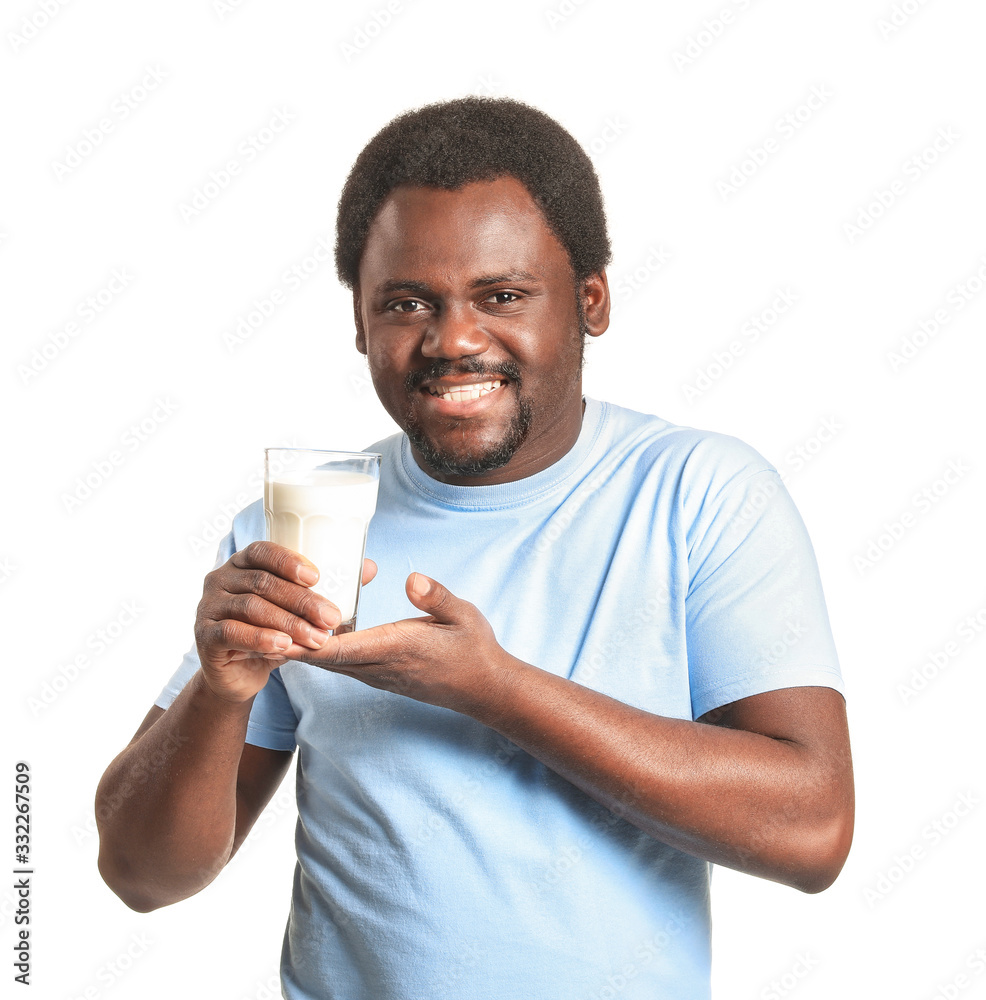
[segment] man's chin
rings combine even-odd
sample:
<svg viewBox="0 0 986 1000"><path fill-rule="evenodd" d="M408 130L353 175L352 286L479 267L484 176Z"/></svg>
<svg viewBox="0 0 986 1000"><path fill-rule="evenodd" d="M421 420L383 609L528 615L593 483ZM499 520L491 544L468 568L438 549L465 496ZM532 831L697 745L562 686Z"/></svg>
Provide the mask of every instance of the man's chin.
<svg viewBox="0 0 986 1000"><path fill-rule="evenodd" d="M481 435L476 441L459 441L457 448L447 441L437 440L426 434L411 420L405 429L409 440L429 471L438 478L453 477L471 478L480 477L503 467L508 464L529 433L531 422L530 406L523 400L509 425L498 434L483 440Z"/></svg>

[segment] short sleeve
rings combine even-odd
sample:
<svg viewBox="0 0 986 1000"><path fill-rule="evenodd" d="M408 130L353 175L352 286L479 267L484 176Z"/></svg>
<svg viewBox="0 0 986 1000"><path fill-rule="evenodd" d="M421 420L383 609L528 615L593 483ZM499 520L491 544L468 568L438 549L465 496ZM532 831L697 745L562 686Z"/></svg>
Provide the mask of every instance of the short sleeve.
<svg viewBox="0 0 986 1000"><path fill-rule="evenodd" d="M184 656L178 668L153 703L163 709L168 709L180 692L201 666L197 653L195 642ZM233 532L231 531L220 542L217 559L213 567L215 569L226 563L236 550Z"/></svg>
<svg viewBox="0 0 986 1000"><path fill-rule="evenodd" d="M251 713L245 742L273 750L292 751L296 748L295 733L299 722L286 690L278 668L272 671L268 682L255 698Z"/></svg>
<svg viewBox="0 0 986 1000"><path fill-rule="evenodd" d="M293 751L296 745L294 736L297 725L297 718L281 679L279 669L274 669L267 683L254 699L245 742L270 749ZM237 551L253 541L264 537L263 509L261 504L255 503L241 511L234 520L233 530L221 540L214 568L221 566ZM194 642L177 669L153 703L166 710L201 666Z"/></svg>
<svg viewBox="0 0 986 1000"><path fill-rule="evenodd" d="M804 524L777 471L763 468L751 474L736 477L705 503L690 533L688 557L690 582L686 602L687 651L693 718L741 698L789 687L824 686L844 691L814 552Z"/></svg>

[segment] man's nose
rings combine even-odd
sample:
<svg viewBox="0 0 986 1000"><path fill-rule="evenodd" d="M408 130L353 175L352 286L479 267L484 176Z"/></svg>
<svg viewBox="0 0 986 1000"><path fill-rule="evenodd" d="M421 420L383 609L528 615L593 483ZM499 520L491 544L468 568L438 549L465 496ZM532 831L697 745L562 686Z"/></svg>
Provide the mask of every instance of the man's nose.
<svg viewBox="0 0 986 1000"><path fill-rule="evenodd" d="M468 308L446 308L434 316L428 327L420 351L426 357L441 358L450 360L483 353L489 348L490 338L481 327L482 317L472 314Z"/></svg>

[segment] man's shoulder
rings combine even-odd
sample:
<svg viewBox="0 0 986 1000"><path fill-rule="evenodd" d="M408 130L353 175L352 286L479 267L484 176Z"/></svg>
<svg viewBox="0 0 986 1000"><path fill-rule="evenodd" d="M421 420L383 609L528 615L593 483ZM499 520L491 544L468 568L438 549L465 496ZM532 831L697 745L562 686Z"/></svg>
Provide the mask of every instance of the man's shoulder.
<svg viewBox="0 0 986 1000"><path fill-rule="evenodd" d="M659 464L666 473L675 468L690 479L724 482L762 472L776 472L773 466L753 447L738 437L718 431L677 424L659 416L634 410L604 401L598 405L602 407L606 446L611 449L625 449L634 454L636 460L644 465Z"/></svg>
<svg viewBox="0 0 986 1000"><path fill-rule="evenodd" d="M253 541L262 540L266 537L266 527L263 498L256 500L238 512L233 520L232 531L235 552L244 548Z"/></svg>

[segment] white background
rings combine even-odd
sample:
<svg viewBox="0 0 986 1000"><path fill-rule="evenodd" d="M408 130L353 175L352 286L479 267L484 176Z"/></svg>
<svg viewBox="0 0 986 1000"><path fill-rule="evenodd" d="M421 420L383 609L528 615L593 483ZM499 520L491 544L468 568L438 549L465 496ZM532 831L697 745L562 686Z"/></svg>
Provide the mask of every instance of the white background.
<svg viewBox="0 0 986 1000"><path fill-rule="evenodd" d="M957 996L985 995L973 952L986 944L979 849L986 833L981 717L985 639L982 341L986 277L983 6L973 0L641 4L625 0L467 5L446 0L394 0L387 25L384 2L342 8L309 0L135 4L112 0L9 2L0 14L2 370L5 484L0 595L8 638L5 755L9 784L16 759L31 762L34 790L34 997L265 999L275 976L293 866L290 779L241 857L201 896L147 916L128 911L99 880L91 800L102 769L129 738L189 643L196 601L228 509L255 498L263 446L281 442L357 449L390 431L352 344L351 304L325 262L292 287L283 275L332 235L337 194L356 153L377 129L402 109L469 92L519 97L553 114L591 150L603 185L616 255L610 273L617 309L609 333L591 346L585 388L593 396L747 439L783 472L815 542L848 690L858 795L856 844L837 884L817 897L717 868L713 881L716 996L723 998L933 997L950 983ZM223 338L277 289L285 299L237 346ZM0 888L4 978L11 977L12 891ZM291 122L252 158L243 151L277 113ZM241 169L221 191L209 179L233 159ZM757 314L773 324L755 341L742 330ZM766 312L781 291L796 300L781 316ZM182 218L198 188L204 209Z"/></svg>

